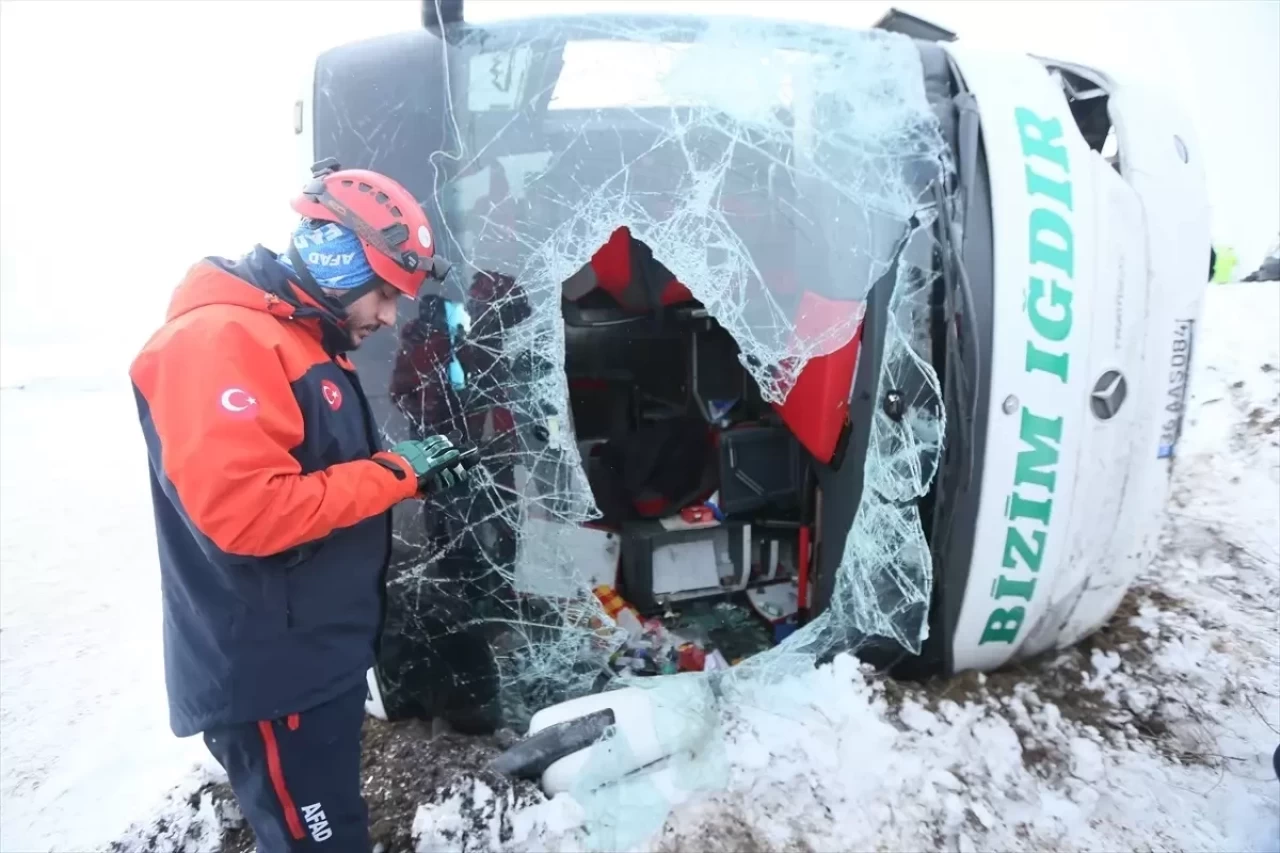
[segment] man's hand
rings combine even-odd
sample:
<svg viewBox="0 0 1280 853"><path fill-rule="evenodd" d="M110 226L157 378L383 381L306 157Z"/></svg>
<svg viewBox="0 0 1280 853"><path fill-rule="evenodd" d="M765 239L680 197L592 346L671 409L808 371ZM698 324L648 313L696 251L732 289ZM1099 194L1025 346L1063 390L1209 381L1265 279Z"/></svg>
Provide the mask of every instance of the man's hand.
<svg viewBox="0 0 1280 853"><path fill-rule="evenodd" d="M479 461L478 451L473 448L464 451L457 448L444 436L431 436L424 441L410 440L397 443L390 451L405 460L417 475L419 492L425 494L440 492L466 480L470 471Z"/></svg>

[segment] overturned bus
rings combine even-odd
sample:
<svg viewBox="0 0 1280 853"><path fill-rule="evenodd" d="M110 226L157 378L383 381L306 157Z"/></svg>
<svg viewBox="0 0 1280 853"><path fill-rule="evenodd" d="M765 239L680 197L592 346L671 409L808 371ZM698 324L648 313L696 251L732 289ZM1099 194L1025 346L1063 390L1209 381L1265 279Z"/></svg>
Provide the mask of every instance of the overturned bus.
<svg viewBox="0 0 1280 853"><path fill-rule="evenodd" d="M460 19L460 4L427 2L424 28L341 46L316 58L293 116L304 165L326 158L391 175L421 199L454 272L406 312L392 341L371 340L354 357L387 441L441 432L481 447L485 472L474 489L397 511L386 624L369 707L381 716L437 716L485 729L630 676L733 663L780 643L823 658L844 649L904 677L989 668L1080 640L1105 622L1153 555L1182 417L1210 238L1201 151L1183 113L1155 90L1078 65L897 32L730 18L595 15L474 25ZM667 660L653 625L703 653Z"/></svg>

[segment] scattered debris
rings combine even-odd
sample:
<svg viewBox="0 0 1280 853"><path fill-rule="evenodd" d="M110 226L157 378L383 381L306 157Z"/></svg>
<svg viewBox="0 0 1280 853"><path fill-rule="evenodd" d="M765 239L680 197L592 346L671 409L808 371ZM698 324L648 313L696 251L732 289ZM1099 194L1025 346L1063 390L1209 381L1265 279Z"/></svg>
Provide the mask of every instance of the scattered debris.
<svg viewBox="0 0 1280 853"><path fill-rule="evenodd" d="M666 611L662 616L642 620L637 612L610 587L602 586L594 590L606 611L627 634L627 640L610 661L613 669L620 674L651 676L718 668L736 664L746 658L773 645L777 638L771 635L769 625L749 607L732 601L696 600Z"/></svg>

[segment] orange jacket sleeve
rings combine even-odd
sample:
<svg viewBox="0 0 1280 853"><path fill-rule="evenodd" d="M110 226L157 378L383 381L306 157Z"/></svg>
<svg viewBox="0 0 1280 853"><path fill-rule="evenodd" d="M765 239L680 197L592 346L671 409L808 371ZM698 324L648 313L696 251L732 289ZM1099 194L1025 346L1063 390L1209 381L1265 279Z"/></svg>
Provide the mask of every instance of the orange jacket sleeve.
<svg viewBox="0 0 1280 853"><path fill-rule="evenodd" d="M289 451L303 441L304 422L287 374L274 345L255 336L248 323L232 319L211 329L203 325L177 329L157 350L145 351L134 364L131 377L148 404L161 451L160 462L191 522L220 549L230 554L257 557L272 556L389 510L394 504L417 493L416 478L405 461L392 454L376 454L404 473L403 478L373 459L338 464L307 475Z"/></svg>

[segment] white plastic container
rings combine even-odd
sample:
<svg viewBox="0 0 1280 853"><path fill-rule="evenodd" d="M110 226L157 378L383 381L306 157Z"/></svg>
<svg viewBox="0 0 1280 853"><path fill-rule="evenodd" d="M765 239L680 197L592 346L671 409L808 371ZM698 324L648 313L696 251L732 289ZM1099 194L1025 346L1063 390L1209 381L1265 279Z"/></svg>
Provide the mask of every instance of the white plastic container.
<svg viewBox="0 0 1280 853"><path fill-rule="evenodd" d="M605 784L683 750L694 750L709 734L715 722L715 698L705 677L697 672L647 680L646 688L630 687L579 698L543 709L534 715L530 723L529 734L596 711L612 708L616 719L616 735L611 739L578 751L553 763L543 774L542 786L549 796L567 792L579 785L585 771L589 772L591 786Z"/></svg>

